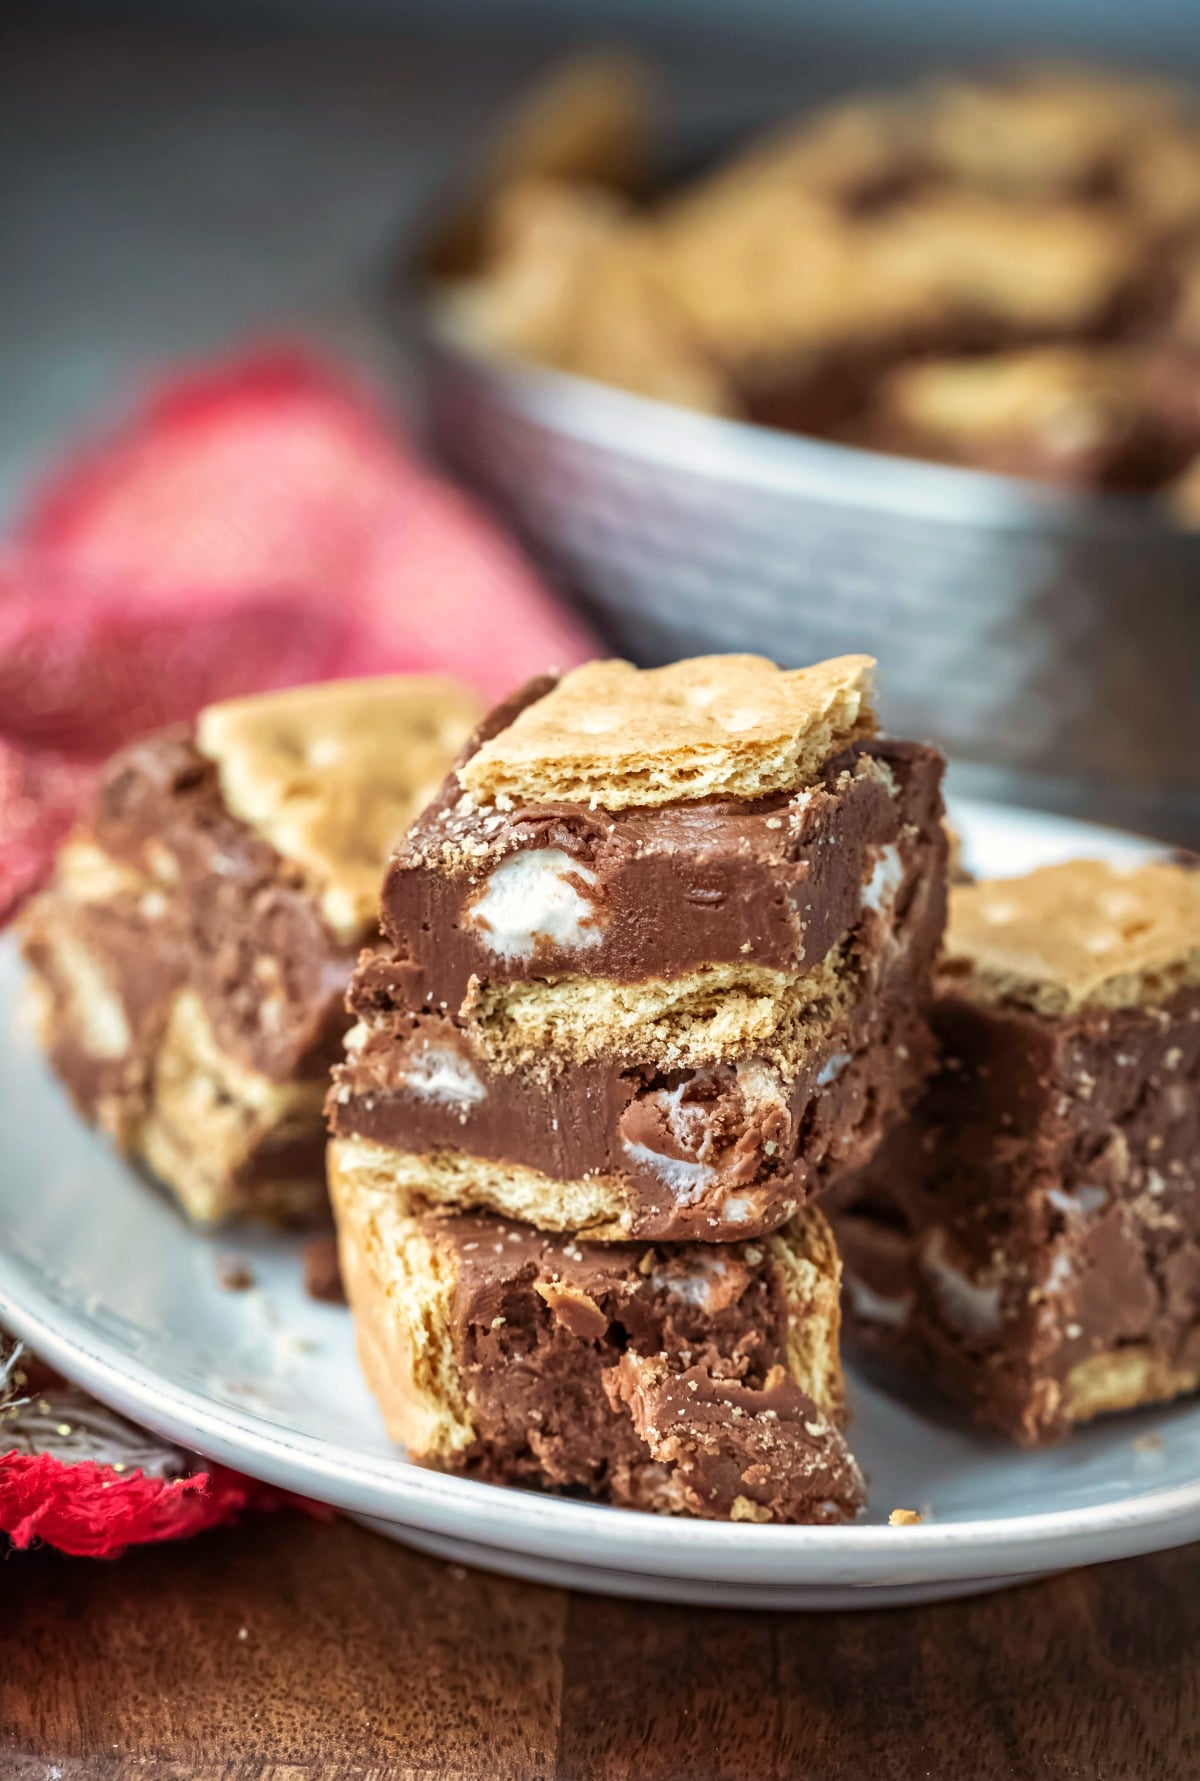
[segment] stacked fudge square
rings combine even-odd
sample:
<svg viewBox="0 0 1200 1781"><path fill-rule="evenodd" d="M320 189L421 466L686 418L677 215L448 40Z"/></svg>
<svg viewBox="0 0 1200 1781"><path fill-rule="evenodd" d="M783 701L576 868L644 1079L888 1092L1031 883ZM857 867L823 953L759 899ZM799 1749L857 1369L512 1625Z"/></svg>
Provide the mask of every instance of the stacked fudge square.
<svg viewBox="0 0 1200 1781"><path fill-rule="evenodd" d="M729 655L645 671L610 661L529 686L490 716L392 859L382 887L382 947L363 956L349 997L356 1019L330 1096L330 1188L361 1358L390 1430L418 1459L479 1478L568 1489L627 1506L761 1522L845 1519L860 1506L863 1481L842 1437L838 1257L816 1198L862 1167L917 1089L933 1058L924 1007L944 921L946 854L936 751L877 737L867 658L846 658L787 673L756 657Z"/></svg>
<svg viewBox="0 0 1200 1781"><path fill-rule="evenodd" d="M22 918L22 936L41 1041L82 1115L163 1183L197 1222L241 1217L297 1223L326 1219L324 1104L330 1069L346 1029L345 990L361 947L377 942L378 884L390 848L436 785L480 714L472 694L449 679L400 676L297 688L210 705L195 722L141 740L114 756L104 771L93 803L62 850L53 880Z"/></svg>
<svg viewBox="0 0 1200 1781"><path fill-rule="evenodd" d="M1169 1399L1200 1384L1200 872L1162 860L1127 869L1081 859L1016 878L955 886L932 1010L942 1058L911 1118L895 1129L866 1170L837 1189L834 1222L845 1263L850 1332L857 1343L881 1360L927 1378L1024 1445L1054 1440L1097 1415Z"/></svg>
<svg viewBox="0 0 1200 1781"><path fill-rule="evenodd" d="M770 1523L845 1520L861 1505L864 1483L842 1433L839 1285L851 1341L881 1361L925 1377L1021 1443L1052 1441L1088 1419L1200 1388L1200 872L1162 861L1121 869L1086 860L980 884L954 869L945 937L947 858L937 751L877 735L866 657L786 673L758 658L731 655L645 672L611 661L531 684L485 719L454 682L400 678L310 687L229 702L119 753L21 927L45 1048L82 1112L171 1191L195 1220L322 1218L326 1164L361 1359L390 1429L419 1460L486 1480L567 1490L655 1511Z"/></svg>

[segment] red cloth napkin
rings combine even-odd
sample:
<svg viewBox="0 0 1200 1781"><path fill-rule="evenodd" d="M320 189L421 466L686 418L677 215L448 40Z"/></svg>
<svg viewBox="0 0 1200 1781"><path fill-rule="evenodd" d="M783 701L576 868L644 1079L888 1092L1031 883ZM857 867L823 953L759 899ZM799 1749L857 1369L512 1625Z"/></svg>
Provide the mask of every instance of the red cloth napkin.
<svg viewBox="0 0 1200 1781"><path fill-rule="evenodd" d="M455 673L496 699L532 673L574 665L595 651L584 626L552 600L514 546L461 494L422 465L370 392L300 347L266 348L178 374L145 398L130 418L77 453L34 497L0 566L0 921L40 879L100 761L130 736L192 714L215 697L343 675L436 670Z"/></svg>
<svg viewBox="0 0 1200 1781"><path fill-rule="evenodd" d="M61 1378L0 1331L0 1531L19 1550L41 1540L73 1556L118 1557L132 1545L185 1537L234 1520L245 1511L293 1507L325 1519L331 1511L206 1461L142 1431Z"/></svg>
<svg viewBox="0 0 1200 1781"><path fill-rule="evenodd" d="M189 716L216 698L337 676L435 670L455 673L495 699L534 673L573 665L595 652L586 629L552 600L514 546L462 495L421 464L370 392L300 347L263 349L174 376L144 399L129 419L82 450L37 493L0 562L0 925L47 873L55 851L107 755L134 735ZM296 1500L154 1441L58 1380L4 1415L4 1339L0 1333L0 1530L21 1546L38 1537L76 1555L114 1556L131 1544L191 1534L252 1509Z"/></svg>

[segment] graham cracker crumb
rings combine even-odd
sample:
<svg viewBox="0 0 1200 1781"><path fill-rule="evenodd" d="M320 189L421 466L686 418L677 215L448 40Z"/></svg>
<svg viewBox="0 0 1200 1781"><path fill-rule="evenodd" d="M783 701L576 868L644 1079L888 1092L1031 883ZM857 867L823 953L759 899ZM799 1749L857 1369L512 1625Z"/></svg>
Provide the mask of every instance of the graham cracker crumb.
<svg viewBox="0 0 1200 1781"><path fill-rule="evenodd" d="M591 662L565 676L550 693L530 706L459 769L460 782L478 801L500 804L504 798L572 802L611 810L716 796L755 797L797 789L811 782L827 758L851 742L874 732L870 657L848 655L801 670L782 670L760 656L732 655L693 658L660 669L640 670L623 661Z"/></svg>
<svg viewBox="0 0 1200 1781"><path fill-rule="evenodd" d="M304 1290L309 1297L320 1302L345 1303L345 1294L341 1274L336 1239L329 1235L321 1235L309 1240L304 1249Z"/></svg>
<svg viewBox="0 0 1200 1781"><path fill-rule="evenodd" d="M909 1526L921 1524L923 1517L919 1511L907 1508L896 1508L889 1512L888 1526Z"/></svg>
<svg viewBox="0 0 1200 1781"><path fill-rule="evenodd" d="M734 1499L730 1511L730 1520L734 1522L748 1522L763 1524L770 1522L772 1518L770 1508L740 1494Z"/></svg>

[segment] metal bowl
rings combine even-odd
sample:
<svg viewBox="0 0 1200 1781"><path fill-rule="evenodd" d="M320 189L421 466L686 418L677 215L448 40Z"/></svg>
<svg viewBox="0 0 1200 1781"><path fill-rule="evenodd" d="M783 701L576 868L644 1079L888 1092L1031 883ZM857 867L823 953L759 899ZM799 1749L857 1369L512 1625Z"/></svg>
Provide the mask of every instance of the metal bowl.
<svg viewBox="0 0 1200 1781"><path fill-rule="evenodd" d="M501 510L560 581L591 613L614 648L646 666L698 651L755 650L790 665L861 649L879 658L883 717L895 732L936 738L956 760L976 766L969 788L1120 820L1195 846L1200 839L1200 537L1177 531L1151 502L1127 497L1078 497L1022 480L886 456L697 414L484 350L436 298L423 307L420 327L427 420L436 448Z"/></svg>

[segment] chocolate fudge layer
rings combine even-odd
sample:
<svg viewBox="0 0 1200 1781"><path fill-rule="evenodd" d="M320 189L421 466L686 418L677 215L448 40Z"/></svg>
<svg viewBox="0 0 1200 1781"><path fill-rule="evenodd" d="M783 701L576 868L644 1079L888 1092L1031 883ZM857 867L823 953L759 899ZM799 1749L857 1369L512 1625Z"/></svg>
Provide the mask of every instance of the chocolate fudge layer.
<svg viewBox="0 0 1200 1781"><path fill-rule="evenodd" d="M350 994L358 1018L329 1108L342 1165L435 1202L484 1206L553 1230L587 1231L590 1236L725 1241L775 1228L805 1199L866 1158L917 1086L930 1058L923 1004L944 918L945 838L941 819L939 755L914 745L864 739L826 760L821 736L809 786L736 799L711 792L649 806L622 804L612 778L599 791L616 810L579 803L541 810L506 790L503 809L472 797L460 817L449 787L415 827L389 874L383 907L394 950L362 963ZM472 921L480 890L462 864L461 832L441 873L431 867L431 836L462 823L507 865L583 847L600 937L590 951L626 975L586 974L588 920L567 934L540 902L546 925L522 958L495 954L496 931ZM756 744L746 699L768 712L783 676L748 657L691 664L707 724L720 691L717 663L734 662L737 747ZM659 770L669 794L690 769L720 773L720 752L679 746L680 725L659 714L667 743ZM608 725L602 689L583 736L613 736L612 751L632 750L643 796L654 751L625 724ZM791 711L763 740L766 753L803 748L804 727ZM578 791L587 756L573 736L550 769ZM483 738L505 741L514 713L537 715L537 705L515 702ZM514 898L506 934L536 925L529 901ZM736 773L779 771L743 754ZM650 964L672 975L631 975ZM474 754L458 770L470 784Z"/></svg>
<svg viewBox="0 0 1200 1781"><path fill-rule="evenodd" d="M762 1522L832 1522L852 1517L863 1501L863 1481L840 1433L842 1390L838 1357L837 1258L826 1224L811 1211L762 1243L710 1246L579 1245L482 1214L446 1218L412 1213L391 1192L380 1193L333 1167L331 1181L341 1261L362 1363L392 1438L405 1443L412 1459L482 1480L565 1491L654 1512Z"/></svg>
<svg viewBox="0 0 1200 1781"><path fill-rule="evenodd" d="M298 689L211 707L192 729L180 728L131 746L108 764L90 815L66 845L51 886L28 910L22 928L46 1049L82 1113L168 1184L195 1218L212 1219L237 1211L286 1218L311 1216L323 1207L322 1105L328 1072L346 1027L344 992L360 946L375 937L375 888L387 851L460 742L475 713L467 694L449 682L396 679Z"/></svg>
<svg viewBox="0 0 1200 1781"><path fill-rule="evenodd" d="M585 976L625 984L668 978L711 964L746 965L788 972L817 965L853 924L879 849L893 847L914 806L927 799L940 765L934 751L875 739L823 762L812 786L750 799L711 797L654 808L592 809L586 805L512 800L510 810L476 803L451 776L389 867L383 891L383 926L421 971L431 1000L458 1009L472 982L501 984L536 976Z"/></svg>
<svg viewBox="0 0 1200 1781"><path fill-rule="evenodd" d="M1125 873L1097 863L1078 862L1014 880L956 887L933 1019L943 1061L912 1118L894 1132L862 1175L834 1195L834 1221L845 1264L849 1328L866 1349L926 1376L1023 1443L1051 1440L1093 1416L1193 1390L1200 1378L1200 881L1182 867L1158 863Z"/></svg>

